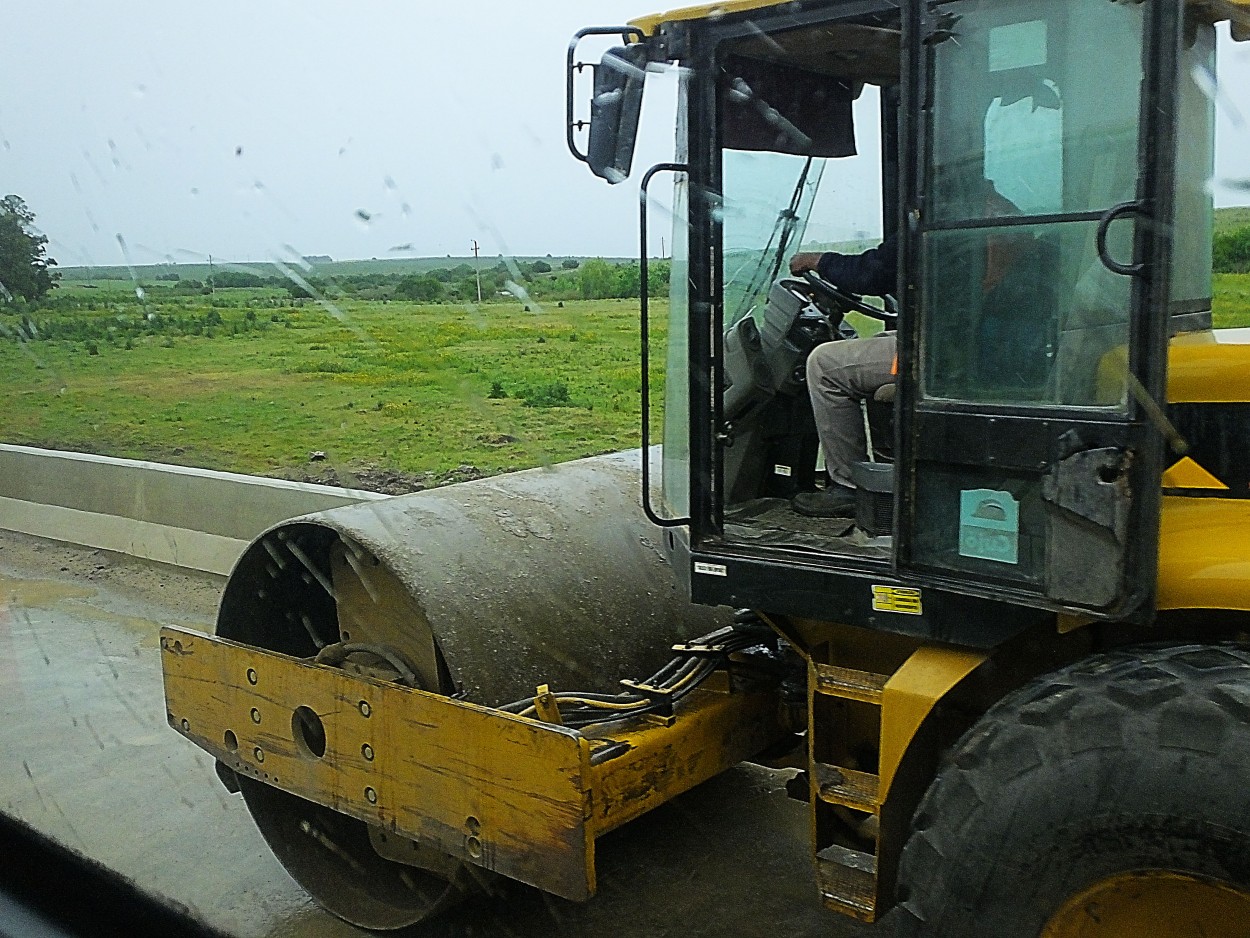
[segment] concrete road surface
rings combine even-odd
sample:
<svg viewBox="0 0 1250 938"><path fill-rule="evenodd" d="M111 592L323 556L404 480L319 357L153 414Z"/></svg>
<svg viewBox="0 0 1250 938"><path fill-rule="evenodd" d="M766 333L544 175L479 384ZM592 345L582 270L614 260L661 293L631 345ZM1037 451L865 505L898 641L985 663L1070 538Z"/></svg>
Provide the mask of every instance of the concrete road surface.
<svg viewBox="0 0 1250 938"><path fill-rule="evenodd" d="M0 802L4 810L72 849L117 871L149 893L184 906L205 923L242 938L367 935L325 913L287 876L253 826L240 797L228 793L213 775L211 759L165 726L156 632L163 623L210 629L223 579L0 532L0 672L4 717L0 724ZM518 884L448 915L443 921L412 930L419 936L684 936L784 936L788 938L884 935L821 908L807 851L805 807L784 797L784 776L742 765L599 842L599 895L584 905L551 898Z"/></svg>

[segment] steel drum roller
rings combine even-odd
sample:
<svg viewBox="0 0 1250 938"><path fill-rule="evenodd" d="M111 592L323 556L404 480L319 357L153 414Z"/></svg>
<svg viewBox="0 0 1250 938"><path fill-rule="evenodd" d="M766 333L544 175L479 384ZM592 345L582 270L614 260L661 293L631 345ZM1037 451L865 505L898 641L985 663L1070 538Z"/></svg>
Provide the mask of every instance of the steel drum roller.
<svg viewBox="0 0 1250 938"><path fill-rule="evenodd" d="M671 658L670 645L727 625L729 611L692 606L677 589L654 528L646 521L639 504L641 451L602 456L315 513L279 524L259 537L242 555L227 583L218 614L217 635L301 657L311 657L495 707L533 694L540 683L559 689L617 694L620 679L649 676ZM402 864L378 857L378 831L255 781L240 778L249 809L274 852L296 880L333 913L367 928L398 928L421 920L473 889L476 870L450 866L439 856Z"/></svg>

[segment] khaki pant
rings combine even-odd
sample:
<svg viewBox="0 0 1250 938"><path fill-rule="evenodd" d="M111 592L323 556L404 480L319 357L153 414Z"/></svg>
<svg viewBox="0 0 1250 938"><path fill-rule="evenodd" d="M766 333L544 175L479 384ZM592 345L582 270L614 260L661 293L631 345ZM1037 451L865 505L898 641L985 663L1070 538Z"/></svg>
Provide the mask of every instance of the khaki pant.
<svg viewBox="0 0 1250 938"><path fill-rule="evenodd" d="M859 401L872 397L879 388L894 381L893 369L896 352L896 338L893 332L867 338L828 342L817 347L807 359L807 383L812 402L816 426L825 457L827 470L834 483L853 488L850 476L850 464L867 459L863 419Z"/></svg>

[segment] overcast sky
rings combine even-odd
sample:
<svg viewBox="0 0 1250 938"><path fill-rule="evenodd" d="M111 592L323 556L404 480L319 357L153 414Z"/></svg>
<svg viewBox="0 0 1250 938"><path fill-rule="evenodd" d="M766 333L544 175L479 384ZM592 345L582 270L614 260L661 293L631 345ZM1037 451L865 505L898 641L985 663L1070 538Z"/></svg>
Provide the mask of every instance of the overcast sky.
<svg viewBox="0 0 1250 938"><path fill-rule="evenodd" d="M569 156L564 145L564 51L570 35L582 25L618 23L652 9L648 2L545 0L540 4L472 0L436 5L403 0L184 3L62 0L49 4L8 4L0 17L0 190L25 197L51 241L50 251L63 265L122 263L121 235L133 263L216 258L264 260L294 251L345 258L467 254L476 238L485 254L636 254L636 180L640 166L672 156L672 112L664 94L649 97L634 179L610 188ZM1250 99L1222 93L1218 178L1250 179ZM1250 89L1250 43L1221 47L1223 87ZM1250 189L1217 188L1219 204L1250 203Z"/></svg>

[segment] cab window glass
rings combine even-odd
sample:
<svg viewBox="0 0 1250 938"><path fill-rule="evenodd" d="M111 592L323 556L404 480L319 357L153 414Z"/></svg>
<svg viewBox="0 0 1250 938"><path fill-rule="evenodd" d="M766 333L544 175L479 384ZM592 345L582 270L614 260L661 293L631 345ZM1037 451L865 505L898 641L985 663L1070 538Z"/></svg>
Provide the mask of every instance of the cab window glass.
<svg viewBox="0 0 1250 938"><path fill-rule="evenodd" d="M984 175L1005 198L1025 214L1046 214L1062 212L1063 206L1063 134L1061 97L1055 82L1047 80L1035 94L1013 100L1001 95L993 100L986 112L984 127L985 148Z"/></svg>
<svg viewBox="0 0 1250 938"><path fill-rule="evenodd" d="M1108 271L1098 259L1094 242L1099 214L1136 196L1143 15L1138 7L1092 0L1048 7L1040 18L1037 5L1023 0L993 4L972 0L943 5L934 21L932 151L929 172L930 199L921 256L927 308L922 346L922 392L929 398L1026 404L1123 407L1126 401L1122 349L1127 344L1131 281ZM1116 257L1131 257L1134 221L1128 218L1110 227L1109 248ZM1090 36L1099 36L1099 56L1089 55Z"/></svg>

